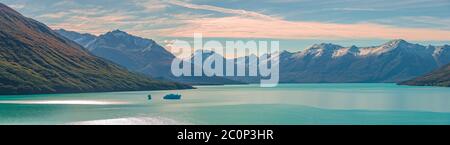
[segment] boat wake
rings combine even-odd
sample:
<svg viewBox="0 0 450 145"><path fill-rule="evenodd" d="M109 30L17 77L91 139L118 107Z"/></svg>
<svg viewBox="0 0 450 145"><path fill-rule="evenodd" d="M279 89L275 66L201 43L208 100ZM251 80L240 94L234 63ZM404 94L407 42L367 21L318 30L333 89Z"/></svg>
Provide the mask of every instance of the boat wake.
<svg viewBox="0 0 450 145"><path fill-rule="evenodd" d="M69 123L69 125L179 125L188 124L186 123L182 123L172 119L163 117L131 117L129 118L123 118L111 119L99 120L85 121Z"/></svg>

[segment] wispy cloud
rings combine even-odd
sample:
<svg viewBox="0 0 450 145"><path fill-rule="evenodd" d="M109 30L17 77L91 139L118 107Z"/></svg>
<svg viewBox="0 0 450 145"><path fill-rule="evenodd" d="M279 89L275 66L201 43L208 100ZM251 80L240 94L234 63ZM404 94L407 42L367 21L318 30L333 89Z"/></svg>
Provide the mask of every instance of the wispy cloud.
<svg viewBox="0 0 450 145"><path fill-rule="evenodd" d="M345 8L334 8L331 10L340 11L370 11L374 12L379 11L386 11L383 9L367 8L355 8L347 7Z"/></svg>
<svg viewBox="0 0 450 145"><path fill-rule="evenodd" d="M184 0L99 0L95 1L51 0L39 2L31 0L25 0L18 2L14 0L3 0L25 14L44 22L53 28L63 28L76 31L97 34L104 33L113 29L121 29L145 37L191 37L193 33L203 33L207 37L252 38L297 39L387 39L400 38L412 40L433 40L450 41L450 29L449 15L438 9L450 5L450 0L401 0L397 1L381 0L369 0L365 1L353 0L330 0L324 1L302 0L287 0L277 1L273 0L259 1L222 1Z"/></svg>
<svg viewBox="0 0 450 145"><path fill-rule="evenodd" d="M58 28L62 28L74 31L90 33L95 34L100 34L109 31L114 27L118 28L124 26L124 22L129 22L135 20L135 16L127 14L126 12L106 10L99 8L91 8L87 9L74 9L64 12L42 15L38 18L45 18L62 19L62 20L52 23L47 24L53 28L57 29Z"/></svg>
<svg viewBox="0 0 450 145"><path fill-rule="evenodd" d="M149 1L143 0L133 0L133 1L137 6L141 6L145 8L147 12L155 12L162 11L168 8L169 6L169 4L161 0L153 0Z"/></svg>
<svg viewBox="0 0 450 145"><path fill-rule="evenodd" d="M18 9L23 9L25 6L25 4L12 4L14 5L9 5L9 7L10 7L17 10Z"/></svg>
<svg viewBox="0 0 450 145"><path fill-rule="evenodd" d="M395 39L399 38L411 40L450 40L450 31L425 28L404 28L386 25L371 23L342 24L334 23L299 21L289 21L278 17L274 17L256 12L243 10L238 10L214 6L202 5L198 5L179 1L171 0L170 3L188 8L207 10L236 15L227 17L213 17L184 20L185 25L176 28L166 29L161 32L169 36L176 37L191 37L193 33L203 33L204 36L209 37L247 38L268 38L291 39L377 39ZM373 10L371 9L345 9L354 11L357 10Z"/></svg>
<svg viewBox="0 0 450 145"><path fill-rule="evenodd" d="M387 25L399 25L403 27L424 28L430 28L442 30L450 30L450 18L440 18L428 16L407 16L403 17L397 17L390 19L378 19L370 21L367 22L372 23L377 23Z"/></svg>
<svg viewBox="0 0 450 145"><path fill-rule="evenodd" d="M229 14L233 14L242 16L246 16L256 18L269 19L273 19L271 18L273 17L262 14L256 12L243 10L237 9L232 9L214 6L208 5L199 5L185 2L177 0L168 0L167 2L171 4L175 5L192 9L202 10L206 10L224 13Z"/></svg>
<svg viewBox="0 0 450 145"><path fill-rule="evenodd" d="M58 19L63 18L69 14L68 12L59 12L55 13L51 13L40 15L36 18L47 19Z"/></svg>

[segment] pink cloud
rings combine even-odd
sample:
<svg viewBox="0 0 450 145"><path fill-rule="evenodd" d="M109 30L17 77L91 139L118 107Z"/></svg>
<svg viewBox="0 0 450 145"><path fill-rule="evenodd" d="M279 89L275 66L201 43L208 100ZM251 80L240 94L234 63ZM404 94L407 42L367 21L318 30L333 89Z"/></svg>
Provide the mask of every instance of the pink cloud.
<svg viewBox="0 0 450 145"><path fill-rule="evenodd" d="M398 38L410 40L440 40L445 41L450 40L450 31L424 28L405 28L395 27L387 25L367 23L351 24L343 24L329 23L294 21L289 21L277 18L268 19L242 16L229 16L231 17L213 18L203 18L188 20L184 20L185 25L175 28L161 30L161 33L173 37L192 37L193 33L203 33L203 37L216 37L239 38L267 38L290 39L318 39L322 38L329 39L371 39L375 38L388 39L396 39Z"/></svg>

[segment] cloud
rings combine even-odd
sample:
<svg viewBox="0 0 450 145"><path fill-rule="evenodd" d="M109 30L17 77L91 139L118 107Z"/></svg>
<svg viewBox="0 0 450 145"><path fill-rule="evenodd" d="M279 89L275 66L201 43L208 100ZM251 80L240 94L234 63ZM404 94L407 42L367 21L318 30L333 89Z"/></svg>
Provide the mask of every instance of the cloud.
<svg viewBox="0 0 450 145"><path fill-rule="evenodd" d="M168 29L161 32L173 37L192 37L193 33L203 33L203 37L215 37L238 38L267 38L290 39L395 39L400 38L410 40L441 40L443 41L450 40L450 31L421 28L400 28L386 25L366 23L352 24L343 24L331 23L313 22L291 21L280 19L271 19L273 20L249 18L238 16L231 16L233 17L211 18L205 18L185 21L187 24L181 27L172 30Z"/></svg>
<svg viewBox="0 0 450 145"><path fill-rule="evenodd" d="M150 12L155 12L164 10L169 7L169 5L165 3L158 0L154 0L152 1L148 1L143 3L143 5L149 13Z"/></svg>
<svg viewBox="0 0 450 145"><path fill-rule="evenodd" d="M23 4L13 4L8 6L10 7L17 10L18 9L22 9L27 5Z"/></svg>
<svg viewBox="0 0 450 145"><path fill-rule="evenodd" d="M86 33L90 33L98 35L111 30L117 28L130 24L124 22L130 22L135 20L135 16L129 15L124 12L114 12L97 9L98 10L88 9L84 10L80 9L75 9L67 12L68 13L60 14L56 13L52 14L41 15L40 17L53 18L63 18L62 22L51 23L47 23L50 27L55 29L62 28L74 31Z"/></svg>
<svg viewBox="0 0 450 145"><path fill-rule="evenodd" d="M331 10L340 11L373 11L371 12L379 11L383 11L382 9L368 8L354 8L348 7L346 8L334 8Z"/></svg>
<svg viewBox="0 0 450 145"><path fill-rule="evenodd" d="M131 5L118 4L119 8L111 6L103 6L89 3L89 7L79 7L63 9L68 4L77 2L67 0L54 4L65 11L58 10L60 9L37 16L41 20L47 23L53 28L63 28L76 31L96 34L100 34L115 29L122 29L136 35L147 37L192 37L193 33L202 33L206 37L249 38L297 39L395 39L399 38L411 40L433 40L446 41L450 40L450 31L441 29L449 27L448 21L430 17L421 17L425 20L418 20L410 19L409 21L416 23L424 23L432 21L423 25L437 25L434 28L421 26L416 27L407 25L401 27L395 23L385 23L378 21L366 21L362 23L354 22L345 23L347 24L313 21L304 21L299 19L291 20L286 19L277 15L266 14L259 12L241 9L235 9L203 4L195 4L188 1L174 0L131 0ZM375 11L391 9L382 7L384 0L383 0L367 7L361 7L361 4L369 4L362 2L358 2L350 7L345 7L330 9L337 11ZM424 4L424 0L394 2L390 5L408 7L417 6L417 3ZM322 5L325 3L338 3L341 1L324 1L317 4ZM286 0L282 3L287 4L297 2L293 0ZM448 4L448 1L442 1L438 0L439 3ZM217 15L216 13L227 14L225 15Z"/></svg>
<svg viewBox="0 0 450 145"><path fill-rule="evenodd" d="M199 5L185 2L176 0L168 0L167 2L171 4L187 8L201 10L207 10L212 11L229 14L233 14L237 15L250 17L257 18L268 19L272 19L272 17L267 15L261 14L256 12L243 10L237 9L231 9L220 7L208 5Z"/></svg>
<svg viewBox="0 0 450 145"><path fill-rule="evenodd" d="M207 5L200 5L174 0L170 0L168 3L192 9L206 10L229 14L234 14L234 16L220 17L206 17L186 20L182 20L183 25L179 27L161 30L160 33L173 37L192 37L193 33L202 33L206 37L246 38L267 38L290 39L397 39L399 38L411 40L450 40L450 31L425 28L413 28L397 27L374 23L366 23L346 24L304 21L289 21L279 17L275 17L251 11L232 9ZM346 8L341 8L338 10L351 11L377 11L380 9Z"/></svg>
<svg viewBox="0 0 450 145"><path fill-rule="evenodd" d="M63 18L69 14L68 12L59 12L55 13L49 13L41 15L40 14L37 18L52 19L58 19Z"/></svg>
<svg viewBox="0 0 450 145"><path fill-rule="evenodd" d="M378 23L388 25L398 25L406 27L421 28L431 28L443 30L450 30L450 19L448 18L442 18L427 16L407 16L403 17L397 17L389 19L378 19L367 22L374 23Z"/></svg>

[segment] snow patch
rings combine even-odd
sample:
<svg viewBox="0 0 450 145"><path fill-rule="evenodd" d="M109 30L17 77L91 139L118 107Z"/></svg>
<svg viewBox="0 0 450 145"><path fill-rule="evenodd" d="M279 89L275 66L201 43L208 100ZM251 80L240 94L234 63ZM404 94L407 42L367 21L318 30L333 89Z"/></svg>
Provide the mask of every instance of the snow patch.
<svg viewBox="0 0 450 145"><path fill-rule="evenodd" d="M362 56L379 55L390 51L394 49L393 47L379 46L381 47L377 47L361 48L359 50L359 55Z"/></svg>
<svg viewBox="0 0 450 145"><path fill-rule="evenodd" d="M350 48L341 48L343 49L339 49L335 51L334 52L332 56L333 58L337 58L345 55L349 53Z"/></svg>

